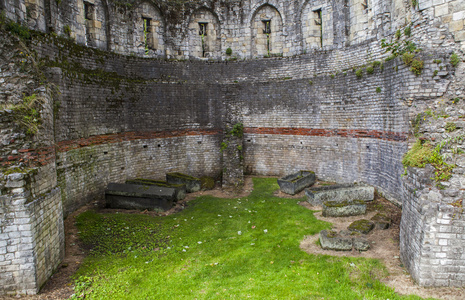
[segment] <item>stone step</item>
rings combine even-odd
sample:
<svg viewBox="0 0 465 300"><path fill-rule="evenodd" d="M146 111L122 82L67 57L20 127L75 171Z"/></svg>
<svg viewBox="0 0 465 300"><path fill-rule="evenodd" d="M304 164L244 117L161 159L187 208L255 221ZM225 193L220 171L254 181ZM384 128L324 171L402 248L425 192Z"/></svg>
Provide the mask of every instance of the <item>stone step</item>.
<svg viewBox="0 0 465 300"><path fill-rule="evenodd" d="M325 201L322 206L323 209L322 214L325 217L340 217L353 216L362 215L366 213L366 202L361 200L354 200L352 201L345 201L341 202L333 201Z"/></svg>
<svg viewBox="0 0 465 300"><path fill-rule="evenodd" d="M187 193L195 192L200 191L201 187L201 180L198 178L192 176L177 172L173 172L175 173L167 173L166 176L166 180L168 183L175 184L185 184Z"/></svg>
<svg viewBox="0 0 465 300"><path fill-rule="evenodd" d="M326 201L334 201L338 202L358 200L367 201L372 201L374 198L374 188L370 186L363 184L338 184L334 185L326 186L310 188L305 189L305 193L307 197L307 201L313 205L320 205Z"/></svg>
<svg viewBox="0 0 465 300"><path fill-rule="evenodd" d="M353 249L360 251L366 251L370 248L370 244L368 240L361 236L357 233L352 232L342 231L339 233L332 231L322 230L319 235L320 244L322 248L327 250L346 251L350 251Z"/></svg>
<svg viewBox="0 0 465 300"><path fill-rule="evenodd" d="M175 184L169 183L166 181L148 179L140 178L135 178L137 179L128 180L127 179L126 184L147 185L151 185L163 187L174 188L175 190L175 199L178 200L182 200L185 198L186 194L186 185L184 184Z"/></svg>
<svg viewBox="0 0 465 300"><path fill-rule="evenodd" d="M106 205L111 208L130 209L165 211L169 209L174 205L175 199L175 189L166 187L141 185L129 184L109 183L105 192Z"/></svg>
<svg viewBox="0 0 465 300"><path fill-rule="evenodd" d="M348 227L348 230L358 232L363 234L367 234L372 230L374 229L374 223L368 220L364 219L363 219L351 223Z"/></svg>

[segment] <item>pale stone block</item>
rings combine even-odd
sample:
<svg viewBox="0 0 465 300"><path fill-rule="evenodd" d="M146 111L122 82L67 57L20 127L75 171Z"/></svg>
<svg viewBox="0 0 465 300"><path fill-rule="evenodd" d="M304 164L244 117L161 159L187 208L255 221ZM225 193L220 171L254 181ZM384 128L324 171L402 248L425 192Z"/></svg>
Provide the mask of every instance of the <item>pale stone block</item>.
<svg viewBox="0 0 465 300"><path fill-rule="evenodd" d="M443 4L435 7L435 17L443 16L444 15L448 14L449 7L448 4Z"/></svg>
<svg viewBox="0 0 465 300"><path fill-rule="evenodd" d="M420 0L419 3L419 10L423 10L428 8L432 6L432 0Z"/></svg>
<svg viewBox="0 0 465 300"><path fill-rule="evenodd" d="M94 20L93 24L95 28L97 28L101 29L102 27L102 23L100 21Z"/></svg>
<svg viewBox="0 0 465 300"><path fill-rule="evenodd" d="M461 30L463 31L459 31L454 34L455 41L465 41L465 31Z"/></svg>
<svg viewBox="0 0 465 300"><path fill-rule="evenodd" d="M432 0L433 7L434 6L439 5L445 3L445 0Z"/></svg>
<svg viewBox="0 0 465 300"><path fill-rule="evenodd" d="M462 20L458 20L460 21L454 21L450 22L449 26L449 30L453 32L459 31L463 30L464 26L464 21Z"/></svg>
<svg viewBox="0 0 465 300"><path fill-rule="evenodd" d="M465 18L465 11L460 11L452 14L452 19L453 21L464 20Z"/></svg>
<svg viewBox="0 0 465 300"><path fill-rule="evenodd" d="M439 245L443 246L447 246L448 242L448 240L446 239L439 239Z"/></svg>
<svg viewBox="0 0 465 300"><path fill-rule="evenodd" d="M442 22L445 23L450 23L452 20L452 15L447 15L442 17Z"/></svg>

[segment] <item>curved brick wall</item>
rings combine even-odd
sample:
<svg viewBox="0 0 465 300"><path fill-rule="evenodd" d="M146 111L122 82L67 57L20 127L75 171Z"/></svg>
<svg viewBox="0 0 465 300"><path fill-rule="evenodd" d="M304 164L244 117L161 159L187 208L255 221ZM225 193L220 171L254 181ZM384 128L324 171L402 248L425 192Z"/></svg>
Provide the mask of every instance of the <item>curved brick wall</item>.
<svg viewBox="0 0 465 300"><path fill-rule="evenodd" d="M419 250L404 245L407 239L421 241L428 233L414 221L420 210L417 196L405 192L400 177L403 172L401 158L408 148L409 120L434 99L458 95L464 90L448 62L452 51L465 50L464 8L460 0L447 0L437 3L430 0L418 0L418 8L401 1L367 1L366 5L357 0L237 1L210 0L205 2L187 1L181 9L170 1L131 1L128 7L109 1L19 1L2 0L0 7L8 18L25 24L32 29L66 35L73 39L36 34L30 45L47 66L46 78L60 88L60 94L49 97L42 112L43 132L30 141L11 124L11 111L1 111L2 141L5 146L0 151L1 167L24 166L38 168L29 174L3 176L0 180L2 195L0 245L0 282L5 287L0 293L34 293L53 271L63 254L63 229L60 220L90 199L101 198L106 184L136 177L163 178L166 172L178 171L195 175L219 176L228 164L220 150L226 128L236 122L244 124L244 170L251 174L282 176L300 169L313 169L320 178L342 182L363 181L376 187L390 199L399 202L408 201L402 228L406 228L401 258L416 277L430 270L419 266ZM380 39L403 31L406 19L412 22L410 40L424 49L418 56L425 62L421 77L414 75L400 59L392 60L359 78L355 74L355 70L388 56L380 46ZM1 85L0 104L18 103L24 91L37 92L41 82L30 88L28 80L37 80L30 74L23 76L6 57L8 50L0 53L1 79L11 83L19 78L23 85ZM198 26L203 22L211 30L203 45ZM429 273L428 280L418 282L429 285L450 283L449 279L439 282ZM264 21L271 21L270 44L264 31ZM16 254L25 256L24 261L13 260ZM440 67L436 59L442 60L440 74L433 73ZM232 56L226 55L226 48L232 48ZM17 246L23 236L25 247ZM46 238L54 242L44 245ZM460 278L454 285L463 285ZM447 269L441 277L450 275Z"/></svg>

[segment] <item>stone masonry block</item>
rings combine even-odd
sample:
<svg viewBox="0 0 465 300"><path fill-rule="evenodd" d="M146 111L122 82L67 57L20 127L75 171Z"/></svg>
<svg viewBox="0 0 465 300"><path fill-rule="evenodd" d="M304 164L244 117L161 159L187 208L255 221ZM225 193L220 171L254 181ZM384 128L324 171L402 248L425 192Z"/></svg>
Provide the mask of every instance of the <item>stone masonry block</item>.
<svg viewBox="0 0 465 300"><path fill-rule="evenodd" d="M439 17L448 14L449 7L447 3L445 4L439 5L435 7L435 17Z"/></svg>

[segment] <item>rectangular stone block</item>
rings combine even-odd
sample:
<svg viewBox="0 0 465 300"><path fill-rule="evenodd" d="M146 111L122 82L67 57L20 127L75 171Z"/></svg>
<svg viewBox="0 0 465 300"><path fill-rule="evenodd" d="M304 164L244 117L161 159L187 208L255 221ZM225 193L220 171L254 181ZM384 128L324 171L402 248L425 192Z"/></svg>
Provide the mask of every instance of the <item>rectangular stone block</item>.
<svg viewBox="0 0 465 300"><path fill-rule="evenodd" d="M200 179L195 177L177 172L173 172L175 173L167 173L166 176L166 180L168 183L175 184L185 184L186 186L186 191L189 193L199 191L201 188L201 183Z"/></svg>
<svg viewBox="0 0 465 300"><path fill-rule="evenodd" d="M171 188L175 189L175 196L176 200L181 200L185 198L186 194L186 185L184 184L175 184L169 183L166 181L148 179L138 178L137 179L129 180L126 181L126 184L149 185L148 186L154 185L152 186L159 186L164 187Z"/></svg>
<svg viewBox="0 0 465 300"><path fill-rule="evenodd" d="M160 210L164 211L170 209L173 205L175 198L175 190L176 189L156 186L148 186L127 184L109 183L105 192L105 197L107 206L112 208L131 209L137 209Z"/></svg>
<svg viewBox="0 0 465 300"><path fill-rule="evenodd" d="M305 189L305 193L307 197L308 202L314 205L320 205L326 201L333 201L338 202L358 200L367 201L372 201L374 198L374 188L370 186L362 184L337 184L335 185L318 187Z"/></svg>
<svg viewBox="0 0 465 300"><path fill-rule="evenodd" d="M448 14L449 7L448 4L443 4L435 7L435 17L439 17Z"/></svg>
<svg viewBox="0 0 465 300"><path fill-rule="evenodd" d="M316 177L314 172L310 171L300 171L295 173L294 173L281 178L277 181L281 191L287 194L294 195L300 192L306 188L314 184Z"/></svg>

